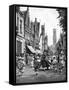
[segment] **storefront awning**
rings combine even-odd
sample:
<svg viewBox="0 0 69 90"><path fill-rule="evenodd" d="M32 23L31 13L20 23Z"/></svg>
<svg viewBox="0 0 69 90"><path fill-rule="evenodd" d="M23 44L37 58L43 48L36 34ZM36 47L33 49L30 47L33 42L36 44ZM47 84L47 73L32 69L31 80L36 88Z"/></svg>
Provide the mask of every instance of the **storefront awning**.
<svg viewBox="0 0 69 90"><path fill-rule="evenodd" d="M27 45L27 46L32 53L36 53L36 52L32 46Z"/></svg>
<svg viewBox="0 0 69 90"><path fill-rule="evenodd" d="M36 50L31 46L27 45L28 49L33 53L40 54L42 54L41 50L36 49Z"/></svg>

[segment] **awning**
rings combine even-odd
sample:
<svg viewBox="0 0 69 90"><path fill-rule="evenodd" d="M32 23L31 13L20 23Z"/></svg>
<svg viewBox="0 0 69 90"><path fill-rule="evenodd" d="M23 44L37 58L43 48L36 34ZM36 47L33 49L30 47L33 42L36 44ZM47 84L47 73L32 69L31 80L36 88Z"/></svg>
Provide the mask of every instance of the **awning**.
<svg viewBox="0 0 69 90"><path fill-rule="evenodd" d="M36 49L36 50L31 46L27 45L28 49L33 53L42 54L41 50Z"/></svg>
<svg viewBox="0 0 69 90"><path fill-rule="evenodd" d="M36 52L32 46L27 45L27 46L32 53L36 53Z"/></svg>

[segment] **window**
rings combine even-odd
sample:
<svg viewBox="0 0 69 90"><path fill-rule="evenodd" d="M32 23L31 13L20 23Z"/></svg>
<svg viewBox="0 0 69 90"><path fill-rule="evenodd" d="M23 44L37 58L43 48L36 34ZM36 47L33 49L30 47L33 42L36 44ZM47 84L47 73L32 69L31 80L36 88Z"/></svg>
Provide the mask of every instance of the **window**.
<svg viewBox="0 0 69 90"><path fill-rule="evenodd" d="M22 20L20 20L20 34L22 34Z"/></svg>
<svg viewBox="0 0 69 90"><path fill-rule="evenodd" d="M17 42L17 54L23 53L22 52L22 42L18 41Z"/></svg>

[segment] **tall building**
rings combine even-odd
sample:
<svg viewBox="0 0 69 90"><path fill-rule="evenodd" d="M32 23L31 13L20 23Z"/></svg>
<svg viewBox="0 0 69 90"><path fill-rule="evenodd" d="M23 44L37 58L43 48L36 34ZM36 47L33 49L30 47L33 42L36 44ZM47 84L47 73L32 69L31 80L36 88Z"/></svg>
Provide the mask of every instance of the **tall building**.
<svg viewBox="0 0 69 90"><path fill-rule="evenodd" d="M35 49L39 49L39 36L40 24L37 20L37 18L35 18L34 25L34 47Z"/></svg>
<svg viewBox="0 0 69 90"><path fill-rule="evenodd" d="M44 44L45 32L45 25L41 25L41 35L39 36L42 36L42 53L44 50Z"/></svg>
<svg viewBox="0 0 69 90"><path fill-rule="evenodd" d="M53 44L55 47L56 41L56 29L54 27L53 32Z"/></svg>

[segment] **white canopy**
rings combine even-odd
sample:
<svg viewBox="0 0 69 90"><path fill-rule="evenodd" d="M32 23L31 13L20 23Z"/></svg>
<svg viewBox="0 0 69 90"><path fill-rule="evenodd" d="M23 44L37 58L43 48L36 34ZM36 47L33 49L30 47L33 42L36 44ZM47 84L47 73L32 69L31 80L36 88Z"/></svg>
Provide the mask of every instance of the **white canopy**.
<svg viewBox="0 0 69 90"><path fill-rule="evenodd" d="M31 46L27 45L27 46L32 53L42 54L41 50L36 49L36 50Z"/></svg>
<svg viewBox="0 0 69 90"><path fill-rule="evenodd" d="M27 46L32 53L36 53L36 52L32 46L27 45Z"/></svg>

